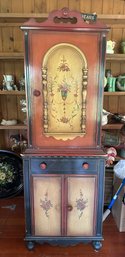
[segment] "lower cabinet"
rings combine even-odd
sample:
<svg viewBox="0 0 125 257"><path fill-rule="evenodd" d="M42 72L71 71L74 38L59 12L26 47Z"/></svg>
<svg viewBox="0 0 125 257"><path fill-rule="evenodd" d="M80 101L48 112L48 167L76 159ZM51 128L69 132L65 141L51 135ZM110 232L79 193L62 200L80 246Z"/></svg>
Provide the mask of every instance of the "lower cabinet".
<svg viewBox="0 0 125 257"><path fill-rule="evenodd" d="M29 249L33 248L35 242L43 243L45 242L62 245L88 241L92 241L95 248L97 249L101 248L102 232L102 219L104 187L104 160L100 158L82 158L76 157L77 158L68 157L70 158L47 157L43 158L39 157L26 157L24 159L24 184L25 198L26 220L26 235L27 245Z"/></svg>
<svg viewBox="0 0 125 257"><path fill-rule="evenodd" d="M97 184L97 180L96 176L79 175L69 176L63 176L52 175L54 176L46 175L40 175L38 176L32 176L33 184L32 213L32 222L34 230L33 229L32 233L37 236L59 236L63 235L67 236L91 236L95 234L95 224L96 204L97 194L96 190Z"/></svg>

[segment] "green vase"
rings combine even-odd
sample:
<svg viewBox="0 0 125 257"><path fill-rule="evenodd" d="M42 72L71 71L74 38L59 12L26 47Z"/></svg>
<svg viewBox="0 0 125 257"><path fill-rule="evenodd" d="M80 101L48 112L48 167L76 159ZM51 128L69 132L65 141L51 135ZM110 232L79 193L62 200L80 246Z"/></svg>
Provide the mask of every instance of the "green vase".
<svg viewBox="0 0 125 257"><path fill-rule="evenodd" d="M122 41L121 44L121 51L124 55L125 53L125 41Z"/></svg>
<svg viewBox="0 0 125 257"><path fill-rule="evenodd" d="M108 90L110 92L115 92L115 90L116 78L114 77L109 77L107 78Z"/></svg>

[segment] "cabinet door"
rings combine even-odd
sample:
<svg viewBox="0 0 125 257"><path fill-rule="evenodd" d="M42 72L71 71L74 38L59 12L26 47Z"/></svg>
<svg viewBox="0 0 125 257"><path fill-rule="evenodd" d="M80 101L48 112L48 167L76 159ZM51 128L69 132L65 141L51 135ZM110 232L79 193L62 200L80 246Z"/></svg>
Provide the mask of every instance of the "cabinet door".
<svg viewBox="0 0 125 257"><path fill-rule="evenodd" d="M76 175L78 176L68 176L66 179L67 193L68 191L67 198L67 236L93 236L95 232L95 228L96 220L95 221L96 213L95 215L96 209L96 197L97 193L96 191L97 185L96 176L92 176L80 175L82 176Z"/></svg>
<svg viewBox="0 0 125 257"><path fill-rule="evenodd" d="M51 33L51 40L47 40L50 38L50 32L43 33L39 31L30 31L29 35L30 47L30 55L29 59L30 65L30 79L27 80L30 82L29 89L31 86L29 98L31 99L29 117L31 117L31 129L28 131L31 132L31 144L36 147L47 147L50 151L51 147L57 148L60 147L66 148L67 147L86 147L95 146L97 145L95 134L97 134L97 119L100 115L98 106L97 95L99 88L99 77L96 75L100 73L99 59L100 61L99 50L100 38L98 34L82 33L77 32L77 36L74 36L74 33L60 32L56 33ZM90 48L89 46L91 41L93 42ZM99 96L99 102L101 99Z"/></svg>
<svg viewBox="0 0 125 257"><path fill-rule="evenodd" d="M36 175L32 177L33 186L32 184L33 191L32 194L33 195L32 204L32 227L33 229L32 233L36 236L43 236L41 235L48 236L60 236L61 234L61 194L61 178L60 176L42 175Z"/></svg>
<svg viewBox="0 0 125 257"><path fill-rule="evenodd" d="M69 175L65 176L49 175L36 175L32 177L33 183L32 187L33 192L32 203L32 233L36 236L62 236L60 235L69 236L93 236L95 232L96 216L96 187L96 176L78 175L71 176Z"/></svg>

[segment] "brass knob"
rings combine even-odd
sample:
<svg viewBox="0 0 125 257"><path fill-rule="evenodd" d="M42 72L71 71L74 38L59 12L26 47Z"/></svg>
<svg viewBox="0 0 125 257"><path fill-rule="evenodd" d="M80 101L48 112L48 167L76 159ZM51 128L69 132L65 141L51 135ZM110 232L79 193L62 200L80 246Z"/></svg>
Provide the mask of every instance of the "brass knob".
<svg viewBox="0 0 125 257"><path fill-rule="evenodd" d="M69 205L67 207L68 211L72 211L73 210L73 206Z"/></svg>

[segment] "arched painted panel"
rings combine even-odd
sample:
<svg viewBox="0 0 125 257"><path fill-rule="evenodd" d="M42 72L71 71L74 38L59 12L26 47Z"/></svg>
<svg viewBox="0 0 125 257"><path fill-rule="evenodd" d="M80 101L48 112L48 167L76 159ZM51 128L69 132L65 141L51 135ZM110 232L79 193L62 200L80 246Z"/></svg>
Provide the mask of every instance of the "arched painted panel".
<svg viewBox="0 0 125 257"><path fill-rule="evenodd" d="M77 136L83 136L86 132L86 97L87 89L86 91L87 83L87 61L84 55L80 49L75 46L71 44L62 43L54 46L46 53L43 60L42 69L43 98L44 100L44 132L46 136L53 136L58 139L64 139L62 140L72 139Z"/></svg>

